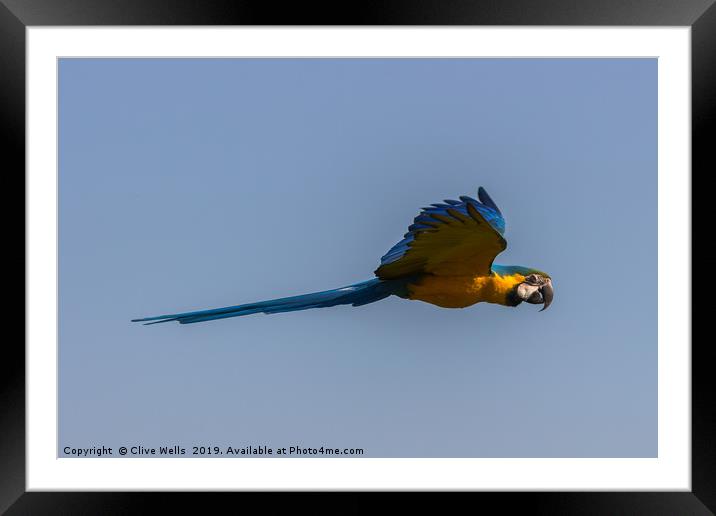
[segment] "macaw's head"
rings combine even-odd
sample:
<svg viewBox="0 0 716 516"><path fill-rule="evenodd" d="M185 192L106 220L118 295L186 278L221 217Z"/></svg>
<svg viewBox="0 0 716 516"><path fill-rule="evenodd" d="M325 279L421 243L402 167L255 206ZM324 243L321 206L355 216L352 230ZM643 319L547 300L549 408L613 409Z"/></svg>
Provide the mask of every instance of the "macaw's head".
<svg viewBox="0 0 716 516"><path fill-rule="evenodd" d="M542 272L534 272L527 275L522 282L517 285L512 293L515 303L518 304L523 301L532 304L544 304L542 311L548 308L552 302L554 296L554 292L551 279L548 275Z"/></svg>

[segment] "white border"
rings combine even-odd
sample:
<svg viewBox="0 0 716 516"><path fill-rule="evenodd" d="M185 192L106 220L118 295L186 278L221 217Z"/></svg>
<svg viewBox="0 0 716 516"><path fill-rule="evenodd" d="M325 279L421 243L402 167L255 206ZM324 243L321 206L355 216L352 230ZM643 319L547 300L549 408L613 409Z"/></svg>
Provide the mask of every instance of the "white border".
<svg viewBox="0 0 716 516"><path fill-rule="evenodd" d="M214 490L261 489L399 489L524 490L690 490L690 283L683 280L690 277L690 28L525 27L285 28L115 28L29 27L27 31L27 150L27 490ZM381 459L359 458L311 459L84 459L56 458L56 323L57 184L56 179L56 61L59 56L408 56L563 57L646 56L659 58L658 201L659 296L658 391L659 457L654 459Z"/></svg>

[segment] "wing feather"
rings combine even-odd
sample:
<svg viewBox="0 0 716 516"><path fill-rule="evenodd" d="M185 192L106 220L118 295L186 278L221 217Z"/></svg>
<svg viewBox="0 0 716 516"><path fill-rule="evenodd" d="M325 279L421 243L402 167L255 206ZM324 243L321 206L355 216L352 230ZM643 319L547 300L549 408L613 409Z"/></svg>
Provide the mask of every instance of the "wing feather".
<svg viewBox="0 0 716 516"><path fill-rule="evenodd" d="M402 241L397 244L382 257L380 267L374 272L380 279L394 279L420 273L427 273L439 275L458 275L489 274L494 257L504 250L507 244L503 236L505 224L500 211L484 189L480 187L478 194L479 201L467 196L460 196L460 201L445 200L445 204L437 203L423 209L410 226Z"/></svg>

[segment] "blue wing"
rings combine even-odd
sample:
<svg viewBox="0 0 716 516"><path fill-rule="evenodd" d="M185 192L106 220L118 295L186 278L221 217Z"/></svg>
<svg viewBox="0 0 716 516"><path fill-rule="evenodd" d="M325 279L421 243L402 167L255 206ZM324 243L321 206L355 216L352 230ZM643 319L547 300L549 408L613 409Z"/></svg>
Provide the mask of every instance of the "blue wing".
<svg viewBox="0 0 716 516"><path fill-rule="evenodd" d="M452 271L464 270L468 273L473 272L489 274L491 262L497 254L506 248L506 242L502 236L505 230L505 222L500 210L484 189L481 186L478 190L479 201L467 196L461 196L460 201L448 200L423 209L415 219L402 240L390 249L381 259L381 265L375 272L379 278L389 279L422 272L441 273L448 269Z"/></svg>

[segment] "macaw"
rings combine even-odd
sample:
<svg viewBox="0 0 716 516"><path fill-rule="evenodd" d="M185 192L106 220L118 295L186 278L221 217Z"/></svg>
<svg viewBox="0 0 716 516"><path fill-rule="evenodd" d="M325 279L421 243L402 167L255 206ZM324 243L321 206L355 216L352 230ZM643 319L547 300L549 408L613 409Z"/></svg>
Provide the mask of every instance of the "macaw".
<svg viewBox="0 0 716 516"><path fill-rule="evenodd" d="M381 300L392 295L411 300L418 300L445 308L463 308L481 302L493 303L514 308L523 302L543 305L542 311L551 305L554 294L551 277L545 272L529 267L493 264L493 259L508 246L504 238L505 222L499 209L483 187L478 190L479 201L467 196L459 196L460 201L448 200L423 208L402 239L381 258L381 264L374 272L375 278L348 286L320 292L228 307L150 317L131 320L148 324L178 321L181 325L259 313L269 314L343 305L361 306Z"/></svg>

